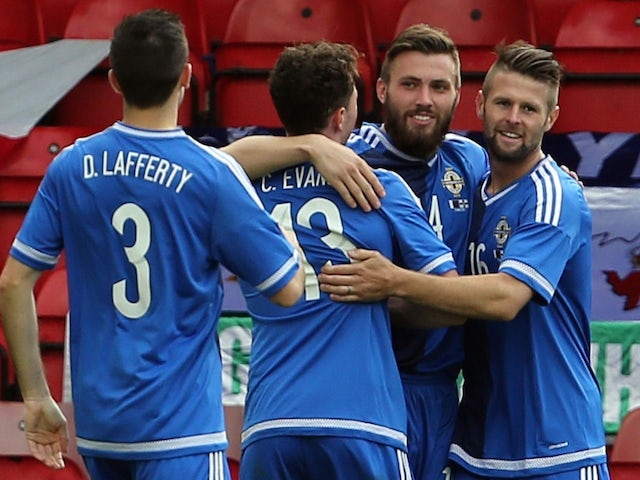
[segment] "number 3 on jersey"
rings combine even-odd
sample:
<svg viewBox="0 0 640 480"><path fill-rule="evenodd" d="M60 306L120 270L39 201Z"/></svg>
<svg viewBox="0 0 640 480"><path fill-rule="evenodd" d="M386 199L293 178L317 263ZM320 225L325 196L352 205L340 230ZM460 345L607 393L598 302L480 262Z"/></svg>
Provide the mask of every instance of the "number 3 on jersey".
<svg viewBox="0 0 640 480"><path fill-rule="evenodd" d="M126 295L126 279L123 279L112 285L112 300L115 307L121 314L128 318L135 319L142 317L149 309L151 301L150 268L145 256L149 248L151 240L151 225L147 214L137 205L130 203L126 203L117 208L112 217L112 225L120 235L124 235L124 226L128 220L132 221L135 227L134 233L135 241L132 245L124 248L128 261L135 267L138 296L138 302L130 302Z"/></svg>
<svg viewBox="0 0 640 480"><path fill-rule="evenodd" d="M320 238L328 247L339 250L344 253L345 257L350 261L347 251L357 247L343 235L343 225L339 209L334 203L324 198L317 197L309 200L298 210L295 220L297 226L312 230L311 219L314 214L323 215L329 232ZM305 301L316 300L321 296L317 274L307 259L303 246L301 246L303 267L305 274ZM276 204L270 215L284 228L295 233L291 203Z"/></svg>

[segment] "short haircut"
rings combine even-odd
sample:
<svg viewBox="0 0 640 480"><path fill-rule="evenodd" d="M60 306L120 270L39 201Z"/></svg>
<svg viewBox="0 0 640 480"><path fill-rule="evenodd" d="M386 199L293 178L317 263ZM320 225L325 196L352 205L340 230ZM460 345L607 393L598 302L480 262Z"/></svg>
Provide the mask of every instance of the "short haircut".
<svg viewBox="0 0 640 480"><path fill-rule="evenodd" d="M269 90L279 117L288 134L295 135L319 132L327 126L331 115L338 108L347 107L354 90L358 76L357 63L357 51L350 45L320 41L312 43L300 44L285 48L279 57L269 77Z"/></svg>
<svg viewBox="0 0 640 480"><path fill-rule="evenodd" d="M564 74L562 66L555 57L552 52L538 48L524 41L517 41L508 45L503 43L496 46L495 51L497 59L490 68L483 82L483 93L488 94L491 88L494 75L499 71L515 72L551 86L548 102L549 112L557 105L559 88Z"/></svg>
<svg viewBox="0 0 640 480"><path fill-rule="evenodd" d="M408 27L397 35L392 42L387 51L381 69L381 77L384 82L388 83L390 79L390 71L391 65L397 56L402 53L414 51L423 53L427 55L438 54L446 54L450 56L454 63L456 72L456 83L455 87L459 88L461 84L460 73L460 60L457 48L455 44L446 31L426 24L416 24Z"/></svg>
<svg viewBox="0 0 640 480"><path fill-rule="evenodd" d="M145 108L161 105L167 100L176 86L188 58L188 45L183 25L179 17L173 13L158 9L149 9L126 17L116 26L111 43L110 56L111 66L127 103L140 108Z"/></svg>

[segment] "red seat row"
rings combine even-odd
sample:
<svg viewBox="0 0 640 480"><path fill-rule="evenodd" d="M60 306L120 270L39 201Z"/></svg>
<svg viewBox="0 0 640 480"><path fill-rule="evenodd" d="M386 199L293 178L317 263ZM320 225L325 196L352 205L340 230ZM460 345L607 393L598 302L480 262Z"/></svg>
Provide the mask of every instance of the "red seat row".
<svg viewBox="0 0 640 480"><path fill-rule="evenodd" d="M639 131L640 116L627 114L637 108L640 94L635 86L640 74L640 2L625 0L522 0L520 8L514 9L510 0L354 0L347 2L331 0L113 0L4 0L0 14L5 45L36 44L52 36L54 27L46 28L48 17L59 9L56 30L64 20L63 38L108 39L115 24L126 14L150 7L162 7L178 12L185 24L190 43L194 68L193 88L181 111L180 123L186 126L236 127L251 125L279 127L280 123L271 104L266 84L267 74L284 45L321 39L351 43L360 50L362 116L376 120L375 82L384 50L393 36L409 24L422 22L441 27L449 32L460 49L463 78L462 102L452 127L462 130L476 130L481 127L473 112L473 101L484 72L492 60L492 50L497 42L521 39L553 49L569 71L562 97L563 112L555 130ZM46 118L50 124L88 126L102 129L120 116L120 102L106 81L106 60L67 94ZM10 19L20 15L24 17L21 23ZM509 21L503 21L508 11Z"/></svg>

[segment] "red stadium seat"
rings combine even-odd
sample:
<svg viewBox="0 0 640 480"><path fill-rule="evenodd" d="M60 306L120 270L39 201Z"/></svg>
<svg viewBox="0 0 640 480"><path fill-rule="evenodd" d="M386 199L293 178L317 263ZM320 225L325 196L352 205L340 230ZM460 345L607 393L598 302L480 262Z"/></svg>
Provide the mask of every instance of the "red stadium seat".
<svg viewBox="0 0 640 480"><path fill-rule="evenodd" d="M611 476L611 480L637 480L640 476L640 408L636 408L629 411L625 416L622 421L614 441L608 461Z"/></svg>
<svg viewBox="0 0 640 480"><path fill-rule="evenodd" d="M350 43L363 54L358 65L362 81L360 93L361 113L371 112L373 108L373 91L377 70L375 63L375 49L369 23L367 7L360 0L345 2L338 0L238 0L231 14L223 43L214 50L215 73L213 89L216 124L225 127L256 125L267 127L282 127L272 103L268 90L267 77L282 50L288 45L301 42L311 42L323 39L328 41Z"/></svg>
<svg viewBox="0 0 640 480"><path fill-rule="evenodd" d="M45 43L45 35L42 11L40 7L39 0L3 0L0 4L0 51L33 46Z"/></svg>
<svg viewBox="0 0 640 480"><path fill-rule="evenodd" d="M378 64L381 62L384 52L394 37L397 23L399 17L402 9L408 0L388 0L384 1L376 0L365 0L368 7L372 33L374 43L379 53Z"/></svg>
<svg viewBox="0 0 640 480"><path fill-rule="evenodd" d="M66 126L36 126L27 136L19 140L0 162L0 202L4 203L13 202L30 202L34 196L41 180L54 157L65 147L72 144L77 138L86 136L95 132L97 128Z"/></svg>
<svg viewBox="0 0 640 480"><path fill-rule="evenodd" d="M190 47L190 61L193 67L193 75L192 82L179 113L179 123L186 127L199 123L208 108L207 92L210 85L210 68L207 58L209 51L200 0L111 0L107 2L100 0L78 0L70 15L64 34L64 38L87 39L110 39L114 28L126 15L150 8L162 8L172 11L180 16L184 24ZM111 88L107 80L108 61L105 61L63 97L53 110L53 122L62 125L80 125L104 128L121 118L122 110L121 99Z"/></svg>
<svg viewBox="0 0 640 480"><path fill-rule="evenodd" d="M64 469L56 470L49 468L31 456L24 434L23 425L24 405L20 402L0 402L0 470L2 480L88 480L89 476L81 456L77 450L74 425L73 406L69 403L62 403L60 406L68 421L69 440L67 453L63 454L66 465Z"/></svg>
<svg viewBox="0 0 640 480"><path fill-rule="evenodd" d="M515 8L512 0L456 0L454 9L449 0L409 0L401 11L396 27L396 34L413 24L424 23L446 30L457 46L460 54L462 79L461 100L452 123L452 129L481 131L481 123L475 113L475 98L487 70L495 59L493 51L496 45L502 41L509 42L521 39L536 44L536 38L533 13L528 0L524 0Z"/></svg>
<svg viewBox="0 0 640 480"><path fill-rule="evenodd" d="M238 0L202 0L202 8L207 38L210 48L220 44L223 40L229 19L232 11Z"/></svg>
<svg viewBox="0 0 640 480"><path fill-rule="evenodd" d="M549 49L553 48L561 22L563 18L572 5L583 0L530 0L534 14L535 20L537 41L539 46Z"/></svg>
<svg viewBox="0 0 640 480"><path fill-rule="evenodd" d="M46 41L54 41L63 37L66 24L74 7L78 0L40 0L42 7L45 35Z"/></svg>
<svg viewBox="0 0 640 480"><path fill-rule="evenodd" d="M577 2L569 9L560 26L554 47L554 53L565 68L566 74L560 94L560 115L553 129L557 133L576 131L617 132L640 132L640 117L637 113L640 104L640 2L617 0L593 0L588 2Z"/></svg>

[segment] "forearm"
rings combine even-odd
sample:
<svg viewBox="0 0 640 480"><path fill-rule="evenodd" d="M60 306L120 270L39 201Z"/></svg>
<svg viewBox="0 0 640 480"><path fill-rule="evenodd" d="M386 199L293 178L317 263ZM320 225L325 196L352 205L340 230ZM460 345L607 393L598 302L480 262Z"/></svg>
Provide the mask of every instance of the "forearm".
<svg viewBox="0 0 640 480"><path fill-rule="evenodd" d="M390 297L388 303L391 318L394 325L411 328L437 328L464 324L466 318L446 312L424 305L415 304L397 297Z"/></svg>
<svg viewBox="0 0 640 480"><path fill-rule="evenodd" d="M398 268L398 273L391 278L390 293L411 302L435 308L438 310L463 317L503 321L510 321L531 298L533 293L528 286L505 274L493 274L474 276L465 276L450 278L422 274Z"/></svg>
<svg viewBox="0 0 640 480"><path fill-rule="evenodd" d="M310 160L313 151L316 147L317 137L324 137L318 134L308 134L310 135L291 136L287 137L266 135L253 135L244 137L235 141L222 149L233 156L241 165L251 179L256 179L278 170L296 165Z"/></svg>
<svg viewBox="0 0 640 480"><path fill-rule="evenodd" d="M5 281L0 282L0 313L6 338L16 370L21 393L24 399L42 399L50 395L43 368L39 347L38 328L35 303L31 288L40 274L35 272L21 282Z"/></svg>

